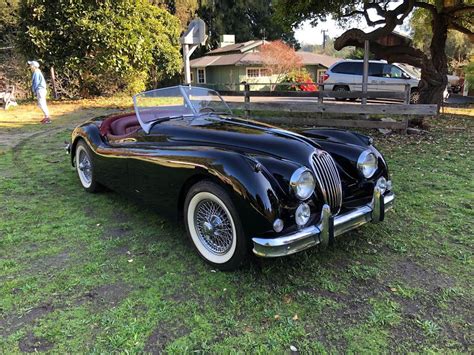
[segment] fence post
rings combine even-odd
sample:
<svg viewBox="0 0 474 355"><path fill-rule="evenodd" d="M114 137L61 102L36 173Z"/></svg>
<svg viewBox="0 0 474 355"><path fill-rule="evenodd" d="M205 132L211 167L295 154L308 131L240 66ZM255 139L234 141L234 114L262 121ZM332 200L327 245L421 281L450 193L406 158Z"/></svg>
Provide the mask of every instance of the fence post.
<svg viewBox="0 0 474 355"><path fill-rule="evenodd" d="M407 134L408 130L409 119L408 117L404 117L403 119L403 123L404 127L402 130L402 134Z"/></svg>
<svg viewBox="0 0 474 355"><path fill-rule="evenodd" d="M368 80L369 60L369 50L370 52L369 45L369 41L365 39L364 44L364 51L363 72L363 77L362 90L363 94L362 99L362 103L363 105L367 104L367 95L368 87L367 89Z"/></svg>
<svg viewBox="0 0 474 355"><path fill-rule="evenodd" d="M410 104L410 86L409 84L405 84L405 98L404 103L406 104Z"/></svg>
<svg viewBox="0 0 474 355"><path fill-rule="evenodd" d="M250 110L248 110L248 105L246 104L250 103L250 84L244 82L244 100L246 108L245 111L244 115L247 119L248 118L250 114Z"/></svg>
<svg viewBox="0 0 474 355"><path fill-rule="evenodd" d="M319 85L318 88L318 102L319 104L323 104L323 97L324 85Z"/></svg>

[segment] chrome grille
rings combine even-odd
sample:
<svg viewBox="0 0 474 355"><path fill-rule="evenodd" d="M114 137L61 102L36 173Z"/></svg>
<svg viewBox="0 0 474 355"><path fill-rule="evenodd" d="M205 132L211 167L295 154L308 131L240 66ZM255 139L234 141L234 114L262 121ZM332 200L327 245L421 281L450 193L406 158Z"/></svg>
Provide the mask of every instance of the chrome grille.
<svg viewBox="0 0 474 355"><path fill-rule="evenodd" d="M331 208L332 214L337 214L340 210L342 203L342 189L340 177L336 164L330 154L324 151L320 151L312 155L312 162L315 175L325 201Z"/></svg>

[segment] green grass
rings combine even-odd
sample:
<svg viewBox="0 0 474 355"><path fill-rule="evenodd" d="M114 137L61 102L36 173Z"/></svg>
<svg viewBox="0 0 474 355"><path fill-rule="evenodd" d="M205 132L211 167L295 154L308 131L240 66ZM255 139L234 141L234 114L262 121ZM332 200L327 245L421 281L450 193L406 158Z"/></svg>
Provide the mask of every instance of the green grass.
<svg viewBox="0 0 474 355"><path fill-rule="evenodd" d="M473 120L443 117L432 121L431 133L423 136L375 136L376 145L384 154L390 166L397 195L396 207L382 224L366 226L340 238L336 246L328 250L313 249L287 258L257 261L237 272L225 273L212 270L199 259L187 240L182 227L170 222L115 193L88 194L83 191L62 147L73 126L87 118L123 108L129 103L101 101L52 104L54 124L46 126L35 125L31 114L39 116L31 104L0 115L0 188L0 354L22 351L79 352L133 352L165 350L172 353L194 352L290 352L291 345L306 353L441 352L472 352L473 326L472 322L473 210ZM445 126L465 128L449 130Z"/></svg>

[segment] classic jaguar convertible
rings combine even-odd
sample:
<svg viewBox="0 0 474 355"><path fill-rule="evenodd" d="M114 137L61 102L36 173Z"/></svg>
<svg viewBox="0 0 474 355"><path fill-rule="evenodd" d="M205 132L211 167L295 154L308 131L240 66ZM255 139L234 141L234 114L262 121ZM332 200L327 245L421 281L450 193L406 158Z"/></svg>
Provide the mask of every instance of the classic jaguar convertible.
<svg viewBox="0 0 474 355"><path fill-rule="evenodd" d="M183 221L190 239L201 257L210 264L222 270L236 269L247 259L251 250L258 256L275 257L292 254L319 244L330 244L339 235L366 223L383 221L386 211L392 207L394 200L386 162L369 137L349 131L332 129L310 129L297 133L256 122L236 117L217 92L205 88L186 86L177 86L141 93L134 97L135 112L93 119L77 127L73 132L69 150L83 188L90 193L104 187L123 192L154 207L160 213L174 216Z"/></svg>

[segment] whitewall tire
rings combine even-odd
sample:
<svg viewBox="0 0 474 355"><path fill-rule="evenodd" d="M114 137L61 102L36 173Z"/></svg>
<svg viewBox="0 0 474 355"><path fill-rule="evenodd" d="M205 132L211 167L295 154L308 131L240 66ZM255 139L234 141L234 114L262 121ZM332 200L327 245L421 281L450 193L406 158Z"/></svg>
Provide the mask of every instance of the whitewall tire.
<svg viewBox="0 0 474 355"><path fill-rule="evenodd" d="M75 158L75 166L80 182L84 189L88 192L94 192L98 191L100 186L95 180L95 174L93 161L92 157L92 153L90 149L85 142L81 140L76 146L74 160Z"/></svg>
<svg viewBox="0 0 474 355"><path fill-rule="evenodd" d="M238 268L245 260L247 255L247 244L238 214L226 191L217 184L207 181L202 181L191 187L186 197L184 216L186 228L190 239L200 256L208 263L222 270L230 270Z"/></svg>

